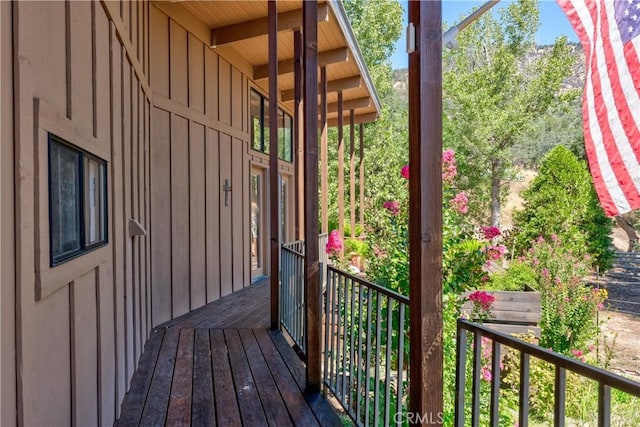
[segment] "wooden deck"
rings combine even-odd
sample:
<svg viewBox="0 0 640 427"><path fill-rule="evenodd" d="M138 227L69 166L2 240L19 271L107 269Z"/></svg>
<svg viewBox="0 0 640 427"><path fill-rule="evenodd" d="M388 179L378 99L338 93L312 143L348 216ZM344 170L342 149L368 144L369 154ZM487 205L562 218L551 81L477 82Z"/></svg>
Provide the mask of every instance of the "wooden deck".
<svg viewBox="0 0 640 427"><path fill-rule="evenodd" d="M260 426L265 425L338 426L342 423L325 398L320 395L304 395L305 367L280 331L268 331L269 307L269 290L267 282L250 287L156 328L147 342L129 391L122 403L121 415L116 424L120 426L189 426Z"/></svg>

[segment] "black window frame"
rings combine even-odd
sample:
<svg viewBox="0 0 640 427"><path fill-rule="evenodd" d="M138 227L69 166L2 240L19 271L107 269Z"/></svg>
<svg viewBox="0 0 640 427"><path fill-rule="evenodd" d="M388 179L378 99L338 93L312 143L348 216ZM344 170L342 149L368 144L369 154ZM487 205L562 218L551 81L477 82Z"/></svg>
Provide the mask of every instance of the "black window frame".
<svg viewBox="0 0 640 427"><path fill-rule="evenodd" d="M50 248L49 255L51 267L55 267L108 244L109 240L108 213L108 200L107 161L73 145L67 141L49 132L48 137L48 175L49 235ZM79 193L75 197L77 205L75 208L77 220L75 227L79 237L79 244L77 249L56 253L54 249L54 240L56 234L54 230L54 197L52 173L53 169L52 147L59 146L76 154L75 167L76 172L75 187ZM103 221L101 225L102 238L87 244L87 217L88 195L85 184L86 178L85 164L88 160L96 162L100 165L101 173L100 189L104 191L100 195L100 215Z"/></svg>
<svg viewBox="0 0 640 427"><path fill-rule="evenodd" d="M258 119L259 129L258 139L256 139L255 130L253 121L255 116L250 111L251 129L251 149L269 155L270 145L268 130L268 126L266 126L266 116L268 116L268 99L254 88L251 88L250 95L250 109L254 96L258 98L259 115ZM293 124L293 117L286 112L282 108L278 107L278 118L282 117L282 121L278 126L278 158L289 163L293 163L293 137L294 133ZM288 142L287 140L287 124L289 124Z"/></svg>

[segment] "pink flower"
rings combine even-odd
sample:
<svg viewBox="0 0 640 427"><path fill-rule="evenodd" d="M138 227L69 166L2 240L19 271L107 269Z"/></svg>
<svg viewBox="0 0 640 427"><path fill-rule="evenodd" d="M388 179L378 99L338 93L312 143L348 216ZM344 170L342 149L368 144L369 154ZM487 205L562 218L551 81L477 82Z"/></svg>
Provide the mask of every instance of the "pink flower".
<svg viewBox="0 0 640 427"><path fill-rule="evenodd" d="M338 231L334 230L328 235L328 241L325 247L326 253L330 255L338 255L342 252L343 248L343 241Z"/></svg>
<svg viewBox="0 0 640 427"><path fill-rule="evenodd" d="M387 209L393 216L397 216L399 212L399 202L394 200L395 201L388 201L383 204L383 208Z"/></svg>
<svg viewBox="0 0 640 427"><path fill-rule="evenodd" d="M481 370L481 377L484 381L491 382L492 380L492 375L491 370L485 367L482 367Z"/></svg>
<svg viewBox="0 0 640 427"><path fill-rule="evenodd" d="M470 294L468 298L474 305L478 305L484 310L489 310L492 304L495 300L495 296L484 291L475 291Z"/></svg>
<svg viewBox="0 0 640 427"><path fill-rule="evenodd" d="M483 251L487 253L488 258L491 260L497 260L501 258L504 254L506 251L506 247L503 245L494 245L487 247L483 248Z"/></svg>
<svg viewBox="0 0 640 427"><path fill-rule="evenodd" d="M468 198L465 192L460 192L449 202L452 208L456 211L461 214L466 214L468 211Z"/></svg>
<svg viewBox="0 0 640 427"><path fill-rule="evenodd" d="M454 179L457 175L457 169L454 150L448 149L443 152L442 161L443 172L442 173L442 178L445 183L452 183Z"/></svg>
<svg viewBox="0 0 640 427"><path fill-rule="evenodd" d="M401 170L401 174L404 179L409 180L409 166L408 164L404 166L403 166Z"/></svg>
<svg viewBox="0 0 640 427"><path fill-rule="evenodd" d="M571 350L571 354L575 357L578 358L582 357L583 353L581 350Z"/></svg>
<svg viewBox="0 0 640 427"><path fill-rule="evenodd" d="M501 235L501 234L500 230L496 227L491 226L493 227L481 227L481 230L486 240L491 240L496 237Z"/></svg>

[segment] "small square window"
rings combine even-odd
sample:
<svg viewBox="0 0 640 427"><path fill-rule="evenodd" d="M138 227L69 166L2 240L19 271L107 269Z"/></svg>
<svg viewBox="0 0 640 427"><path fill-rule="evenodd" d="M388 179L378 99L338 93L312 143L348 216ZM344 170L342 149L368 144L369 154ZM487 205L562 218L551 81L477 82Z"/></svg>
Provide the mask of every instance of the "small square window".
<svg viewBox="0 0 640 427"><path fill-rule="evenodd" d="M76 257L107 242L107 201L106 178L106 162L71 146L54 135L49 135L49 173L50 251L51 265L54 266Z"/></svg>

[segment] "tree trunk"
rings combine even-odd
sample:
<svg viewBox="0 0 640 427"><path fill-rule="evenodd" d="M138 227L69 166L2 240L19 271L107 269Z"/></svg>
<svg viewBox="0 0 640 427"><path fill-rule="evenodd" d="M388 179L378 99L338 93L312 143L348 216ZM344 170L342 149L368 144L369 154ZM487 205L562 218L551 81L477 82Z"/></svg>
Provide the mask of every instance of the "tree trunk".
<svg viewBox="0 0 640 427"><path fill-rule="evenodd" d="M629 241L628 252L632 252L638 242L638 237L636 232L631 221L627 218L625 214L615 216L616 223L626 232Z"/></svg>
<svg viewBox="0 0 640 427"><path fill-rule="evenodd" d="M501 185L500 160L495 158L491 160L491 225L498 228L500 227L500 222L501 202L500 195Z"/></svg>

